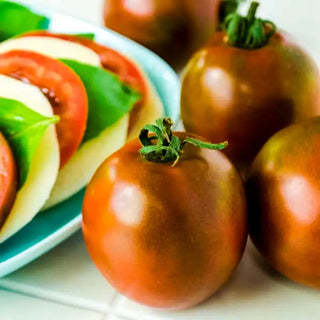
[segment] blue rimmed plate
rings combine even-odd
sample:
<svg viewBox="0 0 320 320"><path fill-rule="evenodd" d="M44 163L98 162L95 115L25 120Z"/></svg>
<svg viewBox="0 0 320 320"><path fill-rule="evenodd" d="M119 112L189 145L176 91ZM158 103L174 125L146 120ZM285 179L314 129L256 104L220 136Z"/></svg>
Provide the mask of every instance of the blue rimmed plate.
<svg viewBox="0 0 320 320"><path fill-rule="evenodd" d="M81 227L81 208L84 191L83 190L66 201L50 209L40 213L26 226L9 239L0 245L0 278L14 271L30 262L57 245L71 235ZM166 115L170 116L173 120L177 120L179 115L179 106L180 84L178 77L170 67L161 59L156 55L143 47L124 37L109 30L97 27L73 17L58 13L49 12L40 7L31 7L32 10L46 16L50 19L49 30L54 32L71 33L94 33L96 41L115 49L133 58L142 66L154 85L164 104Z"/></svg>

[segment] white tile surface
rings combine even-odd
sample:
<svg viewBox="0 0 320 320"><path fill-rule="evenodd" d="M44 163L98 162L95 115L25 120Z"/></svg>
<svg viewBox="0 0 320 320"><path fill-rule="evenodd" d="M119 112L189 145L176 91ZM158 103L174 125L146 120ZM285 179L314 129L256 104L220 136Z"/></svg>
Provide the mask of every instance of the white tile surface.
<svg viewBox="0 0 320 320"><path fill-rule="evenodd" d="M0 286L27 293L36 296L49 298L56 301L63 301L69 304L81 306L91 309L103 311L108 311L115 292L104 279L97 270L88 255L84 244L81 232L79 232L64 243L38 259L25 267L6 277L0 280Z"/></svg>
<svg viewBox="0 0 320 320"><path fill-rule="evenodd" d="M104 319L101 320L131 320L127 318L122 318L121 316L121 318L115 315L106 315Z"/></svg>
<svg viewBox="0 0 320 320"><path fill-rule="evenodd" d="M1 314L0 319L3 320L59 320L63 319L74 320L102 320L104 316L99 313L71 307L33 298L19 294L6 291L0 289L0 309Z"/></svg>
<svg viewBox="0 0 320 320"><path fill-rule="evenodd" d="M132 302L123 297L119 297L116 310L117 314L126 317L130 317L139 320L199 320L233 320L237 319L249 320L247 319L258 320L272 319L281 320L300 320L304 319L313 320L320 320L320 291L309 289L293 283L287 280L265 267L250 243L242 261L235 275L226 286L215 295L207 301L196 307L186 311L168 312L147 308Z"/></svg>
<svg viewBox="0 0 320 320"><path fill-rule="evenodd" d="M103 4L104 0L76 1L78 0L10 0L17 2L28 5L40 5L46 8L58 11L87 21L93 23L97 25L103 25Z"/></svg>

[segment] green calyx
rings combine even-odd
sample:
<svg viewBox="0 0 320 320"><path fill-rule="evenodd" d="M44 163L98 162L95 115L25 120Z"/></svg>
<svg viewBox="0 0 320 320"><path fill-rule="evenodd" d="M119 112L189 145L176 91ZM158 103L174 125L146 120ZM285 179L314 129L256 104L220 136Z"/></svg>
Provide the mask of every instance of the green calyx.
<svg viewBox="0 0 320 320"><path fill-rule="evenodd" d="M268 20L263 20L256 17L256 12L258 8L259 4L258 2L252 2L249 9L247 16L243 16L236 12L230 13L225 19L223 23L223 28L227 34L228 38L228 43L233 46L246 49L257 49L262 47L268 43L271 36L275 33L277 28L273 22Z"/></svg>
<svg viewBox="0 0 320 320"><path fill-rule="evenodd" d="M194 138L188 137L181 141L178 137L174 135L171 129L173 125L172 119L166 117L155 120L156 125L146 125L141 131L139 137L140 141L143 146L140 150L140 154L147 160L152 162L167 163L173 162L172 166L175 166L179 160L185 144L188 143L198 147L214 150L221 150L227 147L228 143L226 142L215 144L205 142Z"/></svg>
<svg viewBox="0 0 320 320"><path fill-rule="evenodd" d="M223 0L220 6L219 11L219 20L220 24L222 23L229 14L236 12L240 4L247 0Z"/></svg>

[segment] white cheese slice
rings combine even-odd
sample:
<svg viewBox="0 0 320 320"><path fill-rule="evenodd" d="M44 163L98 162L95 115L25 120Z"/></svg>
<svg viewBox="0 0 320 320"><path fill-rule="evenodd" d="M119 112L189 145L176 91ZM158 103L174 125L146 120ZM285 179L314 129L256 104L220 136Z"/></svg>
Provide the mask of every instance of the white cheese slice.
<svg viewBox="0 0 320 320"><path fill-rule="evenodd" d="M29 222L40 210L48 198L57 178L60 160L59 147L56 134L55 126L52 125L48 127L39 143L32 160L30 170L25 183L22 188L18 191L14 204L4 225L0 230L0 243L2 242L18 231ZM33 86L0 74L0 97L17 100L21 102L31 109L45 116L49 117L53 115L51 105L45 97L37 87Z"/></svg>
<svg viewBox="0 0 320 320"><path fill-rule="evenodd" d="M138 137L140 131L143 126L149 123L154 123L154 120L162 116L164 112L162 103L153 85L138 63L128 57L144 75L146 83L147 90L145 102L143 110L134 127L127 138L127 132L129 117L125 116L117 123L104 131L96 138L88 141L80 147L80 148L60 171L57 180L50 197L44 208L45 209L53 206L68 198L78 191L85 187L88 183L95 171L105 158L118 149L128 140ZM0 44L0 53L16 49L34 51L55 58L65 58L74 60L91 65L101 66L99 56L92 50L82 45L70 41L47 37L36 36L21 38L11 39Z"/></svg>
<svg viewBox="0 0 320 320"><path fill-rule="evenodd" d="M57 180L50 197L44 208L48 208L68 198L86 186L101 163L111 154L123 146L126 140L129 116L125 114L117 123L106 129L98 136L84 143L67 163L63 167L60 171Z"/></svg>
<svg viewBox="0 0 320 320"><path fill-rule="evenodd" d="M89 65L100 66L100 60L99 55L92 50L80 44L52 37L31 36L29 37L14 38L3 42L0 45L0 53L3 53L14 50L22 50L31 51L48 56L48 57L66 59L75 60L79 62L89 64Z"/></svg>

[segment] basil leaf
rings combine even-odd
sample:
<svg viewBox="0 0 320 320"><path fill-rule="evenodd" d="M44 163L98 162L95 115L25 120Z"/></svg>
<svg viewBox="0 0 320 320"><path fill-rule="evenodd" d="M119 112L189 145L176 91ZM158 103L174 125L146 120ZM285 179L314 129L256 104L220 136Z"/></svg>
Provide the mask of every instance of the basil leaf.
<svg viewBox="0 0 320 320"><path fill-rule="evenodd" d="M27 31L42 29L47 29L49 24L49 20L45 17L34 13L32 11L25 7L16 3L5 1L0 0L0 41L2 41Z"/></svg>
<svg viewBox="0 0 320 320"><path fill-rule="evenodd" d="M58 122L59 118L58 116L50 117L46 117L30 109L22 103L18 101L4 98L0 98L0 131L4 134L13 150L19 169L19 187L22 187L26 180L34 153L44 133L50 124Z"/></svg>
<svg viewBox="0 0 320 320"><path fill-rule="evenodd" d="M125 114L131 110L135 103L139 100L141 95L130 87L125 84L114 74L101 68L81 63L71 60L62 59L60 60L74 70L80 77L86 89L89 103L89 111L86 131L82 143L97 136L108 127L115 123Z"/></svg>
<svg viewBox="0 0 320 320"><path fill-rule="evenodd" d="M92 40L96 39L95 38L95 34L93 33L80 33L78 34L73 34L73 35L84 38Z"/></svg>

